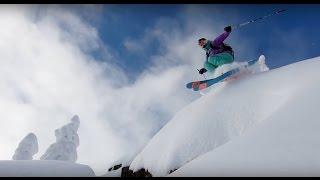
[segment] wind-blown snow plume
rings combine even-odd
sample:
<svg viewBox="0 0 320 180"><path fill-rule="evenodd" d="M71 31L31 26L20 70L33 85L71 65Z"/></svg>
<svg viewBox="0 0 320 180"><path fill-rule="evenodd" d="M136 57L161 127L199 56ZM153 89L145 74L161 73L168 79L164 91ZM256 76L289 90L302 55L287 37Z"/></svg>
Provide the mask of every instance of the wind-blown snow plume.
<svg viewBox="0 0 320 180"><path fill-rule="evenodd" d="M37 153L38 151L38 143L36 135L32 133L30 133L25 137L24 137L22 141L19 143L18 147L15 151L15 152L12 158L14 160L31 160L33 159L33 155Z"/></svg>
<svg viewBox="0 0 320 180"><path fill-rule="evenodd" d="M0 119L5 119L0 128L0 141L3 146L0 149L0 159L7 159L11 157L16 145L11 142L19 141L20 137L31 131L36 133L41 144L35 158L39 158L54 139L51 132L62 124L67 117L77 114L81 117L81 125L78 132L81 139L81 144L78 148L78 162L90 165L98 173L102 174L115 161L129 155L128 160L135 156L163 125L167 123L177 111L200 96L189 92L185 87L186 82L202 78L197 73L196 69L202 65L205 56L203 51L197 45L197 39L202 36L213 38L221 32L223 26L217 22L218 17L205 17L201 10L194 12L190 5L177 22L175 18L160 18L146 33L147 38L141 42L131 43L131 46L139 45L145 48L156 39L162 53L151 55L149 66L134 79L115 64L122 61L109 48L107 43L102 43L98 29L87 21L79 14L74 11L69 11L68 6L44 5L0 5L0 91L0 108L6 110L0 112ZM236 45L242 48L246 48L244 39L230 45ZM96 9L93 5L90 12L87 8L83 12L96 15ZM93 54L97 52L103 52L103 58L97 58ZM139 39L140 37L127 37L132 41ZM139 52L141 48L133 49ZM102 140L109 143L101 143ZM178 21L182 22L183 26Z"/></svg>
<svg viewBox="0 0 320 180"><path fill-rule="evenodd" d="M257 122L266 118L280 106L287 99L273 94L260 95L259 91L254 91L253 86L240 86L241 82L248 78L258 76L259 74L268 70L266 65L264 56L260 56L259 61L248 68L249 73L257 73L257 75L244 74L239 80L218 83L207 89L207 93L202 97L196 100L175 114L175 116L152 138L142 151L138 154L130 165L130 169L137 171L142 168L146 169L154 176L165 176L171 171L176 169L200 155L220 146L236 136L240 135ZM236 67L240 64L235 64L230 66ZM262 87L268 88L266 85Z"/></svg>
<svg viewBox="0 0 320 180"><path fill-rule="evenodd" d="M12 157L12 153L17 146L11 142L20 140L21 136L31 131L37 134L40 143L39 152L34 158L39 158L54 139L51 133L64 122L67 117L77 114L82 118L78 133L82 138L82 142L78 149L79 156L78 161L89 165L97 172L104 173L111 163L130 153L133 157L145 144L170 118L175 112L198 96L189 94L184 85L193 75L189 73L190 68L182 61L177 66L176 61L191 59L184 51L171 52L168 56L157 56L154 61L161 60L162 65L152 65L138 76L134 82L129 84L127 74L114 64L122 59L115 58L106 45L101 44L98 30L78 15L72 12L53 5L2 5L0 9L0 67L0 108L6 109L0 113L0 119L7 119L0 128L0 141L3 146L0 150L0 159L8 159ZM105 50L103 59L95 58L91 52ZM189 39L188 46L194 44L193 39ZM176 60L170 63L169 56ZM101 139L109 143L101 143ZM164 65L171 68L163 68Z"/></svg>
<svg viewBox="0 0 320 180"><path fill-rule="evenodd" d="M56 142L49 147L46 152L42 155L40 159L43 160L61 160L65 161L76 162L77 158L77 148L79 145L79 138L77 132L80 123L79 118L76 114L71 120L71 123L65 125L61 128L55 130Z"/></svg>
<svg viewBox="0 0 320 180"><path fill-rule="evenodd" d="M320 133L319 129L320 125L319 117L320 95L319 97L320 85L319 71L320 65L320 56L310 59L291 64L280 68L274 69L262 74L245 79L240 82L225 88L231 99L235 101L244 99L235 111L229 108L228 113L237 115L237 111L241 111L241 116L232 116L236 123L226 123L225 126L229 133L242 126L241 136L232 138L229 142L198 157L177 170L169 176L193 176L197 177L202 176L214 176L221 177L225 176L264 177L268 176L300 177L304 176L311 177L315 177L319 176L320 158L318 154L320 147L319 139ZM250 123L244 123L246 119L254 117ZM210 121L218 121L220 117L213 117ZM230 103L229 107L236 105L238 103ZM248 99L251 105L244 101ZM253 115L263 115L265 118ZM228 107L226 103L222 107Z"/></svg>

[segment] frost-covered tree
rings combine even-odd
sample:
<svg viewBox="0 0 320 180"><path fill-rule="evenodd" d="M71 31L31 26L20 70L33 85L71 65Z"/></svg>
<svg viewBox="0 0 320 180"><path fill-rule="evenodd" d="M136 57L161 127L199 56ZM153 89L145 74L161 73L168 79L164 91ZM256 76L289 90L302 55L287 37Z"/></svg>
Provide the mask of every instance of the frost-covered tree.
<svg viewBox="0 0 320 180"><path fill-rule="evenodd" d="M53 145L52 143L43 155L42 155L40 159L43 160L58 160L74 162L77 160L77 151L76 149L79 145L79 138L77 132L80 123L79 118L76 114L71 120L71 123L65 125L59 129L55 130L56 141Z"/></svg>
<svg viewBox="0 0 320 180"><path fill-rule="evenodd" d="M31 160L33 159L33 155L37 153L38 151L38 143L37 138L34 133L29 133L26 137L25 136L19 144L18 147L15 151L15 152L12 158L14 160Z"/></svg>

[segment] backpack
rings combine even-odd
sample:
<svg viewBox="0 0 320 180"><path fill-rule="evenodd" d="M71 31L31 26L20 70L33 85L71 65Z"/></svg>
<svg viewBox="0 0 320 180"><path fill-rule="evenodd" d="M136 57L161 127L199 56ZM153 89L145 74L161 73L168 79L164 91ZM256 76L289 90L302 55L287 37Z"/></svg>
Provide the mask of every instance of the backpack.
<svg viewBox="0 0 320 180"><path fill-rule="evenodd" d="M218 47L215 47L211 44L213 43L210 43L210 47L213 49L219 49L222 51L220 52L225 52L230 53L233 57L234 59L234 52L231 46L225 43L222 43L222 46ZM209 57L208 51L206 54L207 58Z"/></svg>
<svg viewBox="0 0 320 180"><path fill-rule="evenodd" d="M223 43L222 46L223 52L228 52L233 56L234 56L234 52L231 46L225 43Z"/></svg>

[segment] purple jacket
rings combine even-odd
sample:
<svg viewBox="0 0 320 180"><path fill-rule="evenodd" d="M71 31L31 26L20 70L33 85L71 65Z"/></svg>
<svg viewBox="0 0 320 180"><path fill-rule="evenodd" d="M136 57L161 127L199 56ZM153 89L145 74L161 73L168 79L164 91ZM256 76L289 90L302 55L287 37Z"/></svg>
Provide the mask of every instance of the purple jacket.
<svg viewBox="0 0 320 180"><path fill-rule="evenodd" d="M207 52L208 56L213 56L219 53L223 52L224 51L220 48L223 43L224 40L229 36L230 32L225 32L223 33L214 39L213 41L209 40L208 41L206 45L205 46L206 54ZM210 48L212 47L208 44L211 43L214 48Z"/></svg>

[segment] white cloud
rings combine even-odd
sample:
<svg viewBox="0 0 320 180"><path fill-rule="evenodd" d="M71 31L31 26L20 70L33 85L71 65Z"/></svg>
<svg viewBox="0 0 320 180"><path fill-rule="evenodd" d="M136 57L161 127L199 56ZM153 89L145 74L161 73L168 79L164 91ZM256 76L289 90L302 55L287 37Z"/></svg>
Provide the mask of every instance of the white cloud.
<svg viewBox="0 0 320 180"><path fill-rule="evenodd" d="M185 84L190 81L201 78L197 73L196 69L202 66L204 59L204 51L196 45L198 38L203 36L214 37L222 32L217 20L214 27L206 23L198 25L199 19L193 18L192 14L183 18L183 27L178 20L163 18L156 22L154 27L146 30L146 34L140 41L132 37L127 44L127 48L141 51L137 45L149 43L153 40L159 41L161 49L160 53L151 57L151 66L140 74L136 81L131 84L127 83L130 76L112 63L122 59L117 59L108 50L108 46L102 43L96 28L76 12L67 10L59 6L25 5L1 5L0 10L0 110L1 125L0 130L0 159L11 159L18 142L26 133L33 132L37 135L39 144L39 153L33 158L38 159L49 145L55 141L54 130L65 124L75 113L80 117L78 157L78 162L90 165L99 174L103 174L112 163L122 157L136 152L181 108L200 95L185 89ZM105 62L97 61L89 53L102 49Z"/></svg>
<svg viewBox="0 0 320 180"><path fill-rule="evenodd" d="M1 27L0 32L0 84L1 88L0 97L0 117L2 121L0 141L1 142L0 159L10 159L14 150L21 138L28 132L33 132L37 135L39 142L39 153L35 155L35 159L39 158L54 140L54 130L64 124L75 114L79 115L81 123L79 130L80 144L78 148L79 157L78 162L88 164L94 168L97 174L105 172L109 165L122 156L135 151L142 147L167 120L180 108L190 100L189 93L184 87L184 81L187 68L183 66L154 73L146 72L133 84L127 84L127 75L118 68L108 63L101 63L90 56L90 52L100 48L99 38L96 29L75 14L63 10L56 6L43 8L39 6L13 5L1 5L0 20ZM109 53L108 58L114 57Z"/></svg>
<svg viewBox="0 0 320 180"><path fill-rule="evenodd" d="M135 52L138 53L143 51L144 50L142 44L139 42L133 41L129 39L126 39L123 44L126 49L131 52Z"/></svg>
<svg viewBox="0 0 320 180"><path fill-rule="evenodd" d="M20 5L5 5L0 7L1 26L0 33L0 59L1 65L0 69L1 79L0 106L2 110L0 117L2 121L0 142L1 142L0 159L8 159L12 154L17 143L26 132L33 132L39 137L39 152L35 158L40 157L44 151L54 140L54 129L62 125L75 114L80 115L81 125L79 131L80 140L79 155L79 161L102 169L101 164L107 164L118 156L116 152L122 152L121 146L122 140L112 131L108 121L108 106L113 106L112 94L116 91L112 88L116 82L126 81L125 75L106 63L98 63L87 53L92 47L97 48L97 34L95 29L74 15L57 8L41 12L36 20L30 15L34 12L34 7ZM118 75L106 74L106 70L111 70ZM60 24L66 24L63 28ZM111 79L117 77L115 80ZM99 162L101 160L106 162Z"/></svg>

